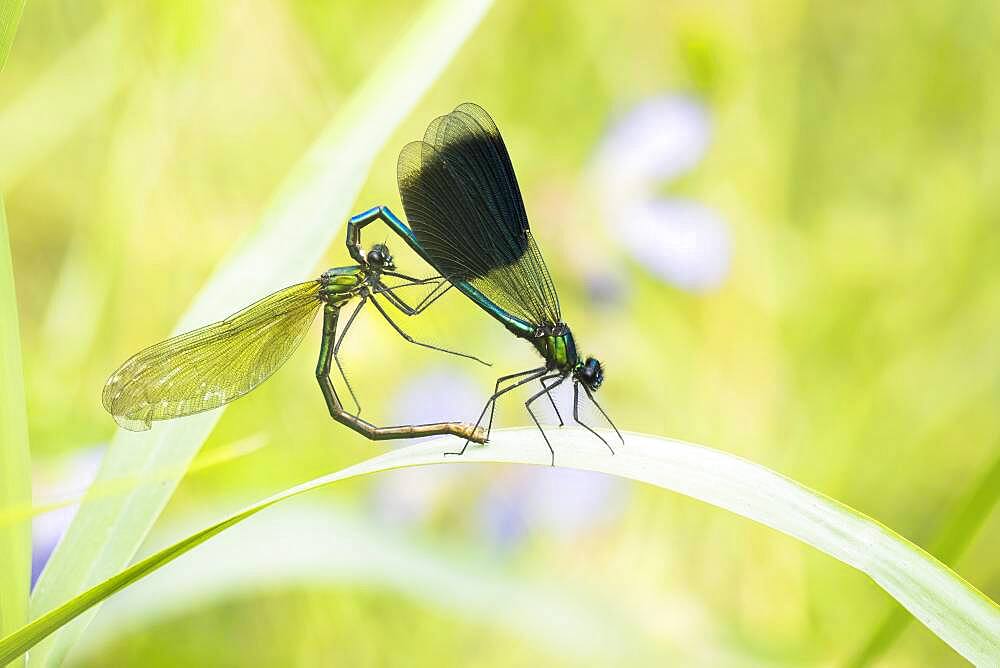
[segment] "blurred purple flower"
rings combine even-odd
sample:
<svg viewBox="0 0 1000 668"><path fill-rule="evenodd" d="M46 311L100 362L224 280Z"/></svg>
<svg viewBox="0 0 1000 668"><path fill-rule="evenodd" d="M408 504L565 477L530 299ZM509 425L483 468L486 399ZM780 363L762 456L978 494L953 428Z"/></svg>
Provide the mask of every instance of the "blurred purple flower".
<svg viewBox="0 0 1000 668"><path fill-rule="evenodd" d="M602 140L595 155L594 165L602 187L609 186L614 189L628 186L646 189L653 183L671 180L694 168L702 159L708 147L710 136L709 118L702 104L692 98L679 95L664 95L647 99L634 107L613 125Z"/></svg>
<svg viewBox="0 0 1000 668"><path fill-rule="evenodd" d="M400 386L395 396L391 401L393 422L401 424L456 421L471 421L478 417L486 397L481 389L468 375L445 368L438 369L413 376Z"/></svg>
<svg viewBox="0 0 1000 668"><path fill-rule="evenodd" d="M42 506L66 499L81 497L96 477L105 449L103 445L85 449L57 460L36 462L33 472L33 489L34 505ZM78 510L78 504L72 504L35 516L32 521L32 566L31 583L33 587L56 546Z"/></svg>
<svg viewBox="0 0 1000 668"><path fill-rule="evenodd" d="M502 478L493 482L480 499L478 513L480 530L489 540L491 544L504 550L510 550L521 544L528 532L527 511L522 502L518 489L521 476L515 475L515 484L505 483Z"/></svg>
<svg viewBox="0 0 1000 668"><path fill-rule="evenodd" d="M623 277L609 271L595 271L585 277L585 285L587 294L591 303L601 307L617 305L622 301L626 291Z"/></svg>
<svg viewBox="0 0 1000 668"><path fill-rule="evenodd" d="M689 200L660 198L655 195L657 188L693 169L703 158L710 140L710 122L704 106L693 98L666 94L643 101L613 124L595 152L592 172L606 223L636 259L657 276L683 289L694 292L710 290L718 286L728 274L730 263L730 237L728 227L718 214L706 206Z"/></svg>
<svg viewBox="0 0 1000 668"><path fill-rule="evenodd" d="M579 470L541 467L519 467L510 471L510 475L495 479L480 501L480 529L493 544L503 549L514 549L532 532L538 532L561 540L570 541L595 528L606 525L621 515L630 488L620 480L611 476Z"/></svg>
<svg viewBox="0 0 1000 668"><path fill-rule="evenodd" d="M728 229L724 221L711 209L695 201L682 199L644 201L624 210L628 222L621 228L621 239L636 259L657 276L683 289L693 292L705 291L717 287L728 273L730 261L730 242Z"/></svg>
<svg viewBox="0 0 1000 668"><path fill-rule="evenodd" d="M448 370L440 369L412 377L400 387L392 403L392 420L394 424L413 424L444 421L472 421L479 415L484 400L483 393L467 375ZM439 500L453 488L453 484L461 474L457 468L435 466L385 472L378 477L372 493L372 503L375 514L386 521L397 524L412 524L423 520L431 513Z"/></svg>

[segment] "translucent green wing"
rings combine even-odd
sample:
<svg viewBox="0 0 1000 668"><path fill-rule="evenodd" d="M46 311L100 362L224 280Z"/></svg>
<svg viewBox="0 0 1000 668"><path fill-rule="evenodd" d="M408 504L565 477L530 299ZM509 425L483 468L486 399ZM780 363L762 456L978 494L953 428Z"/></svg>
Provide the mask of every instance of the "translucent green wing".
<svg viewBox="0 0 1000 668"><path fill-rule="evenodd" d="M108 380L103 390L103 405L123 428L136 431L149 429L152 421L184 416L216 408L248 393L273 374L288 358L300 343L322 303L318 296L320 285L317 280L291 286L264 298L223 321L165 340L140 352L125 362Z"/></svg>

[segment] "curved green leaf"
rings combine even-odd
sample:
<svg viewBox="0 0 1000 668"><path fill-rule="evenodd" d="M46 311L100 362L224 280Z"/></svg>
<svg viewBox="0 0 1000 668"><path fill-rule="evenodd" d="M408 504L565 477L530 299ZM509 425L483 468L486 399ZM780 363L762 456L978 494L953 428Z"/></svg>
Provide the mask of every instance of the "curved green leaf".
<svg viewBox="0 0 1000 668"><path fill-rule="evenodd" d="M944 563L953 564L960 557L988 517L1000 499L1000 456L997 456L989 470L970 488L957 511L944 526L939 536L934 542L934 552ZM910 621L910 617L897 606L893 606L861 648L843 665L861 667L870 665L892 645Z"/></svg>
<svg viewBox="0 0 1000 668"><path fill-rule="evenodd" d="M640 620L643 612L626 610L624 601L612 600L613 592L583 589L542 572L532 577L495 550L453 545L424 537L416 540L409 528L376 521L353 505L337 503L327 496L310 495L293 503L280 505L214 538L186 556L180 567L163 569L108 600L69 658L74 665L87 665L115 650L126 636L150 632L204 608L258 593L307 588L311 591L389 591L420 607L458 618L473 626L498 630L576 665L619 665L690 664L695 657L674 643L652 638ZM203 526L220 512L203 514L199 522L186 513L174 521L189 528L176 534L173 522L161 532L176 538L159 544L159 548ZM745 665L726 647L713 646L713 655L726 665ZM260 549L269 545L282 545L282 550Z"/></svg>
<svg viewBox="0 0 1000 668"><path fill-rule="evenodd" d="M686 494L788 534L864 572L937 635L967 659L981 665L1000 659L1000 607L926 552L869 517L766 468L730 454L701 446L654 436L627 434L627 444L613 457L585 431L570 428L550 431L558 465L616 475ZM434 464L487 462L547 465L549 456L533 428L496 432L489 446L473 448L461 459L442 455L452 440L438 439L396 450L281 492L247 508L139 562L53 610L0 642L0 665L23 652L84 611L217 534L280 501L344 479L390 469Z"/></svg>
<svg viewBox="0 0 1000 668"><path fill-rule="evenodd" d="M0 516L10 509L31 505L30 456L28 442L28 429L23 381L16 294L3 198L0 195ZM27 622L31 553L31 529L30 518L22 517L18 520L0 526L0 634L10 633Z"/></svg>

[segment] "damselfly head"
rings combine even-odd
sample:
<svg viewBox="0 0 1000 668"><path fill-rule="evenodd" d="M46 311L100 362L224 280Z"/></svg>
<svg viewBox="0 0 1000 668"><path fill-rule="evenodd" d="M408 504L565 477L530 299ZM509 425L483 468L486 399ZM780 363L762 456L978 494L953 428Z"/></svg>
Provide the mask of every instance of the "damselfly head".
<svg viewBox="0 0 1000 668"><path fill-rule="evenodd" d="M574 375L576 380L584 384L590 391L596 391L602 385L604 378L604 372L602 364L595 357L588 357L582 365L578 369Z"/></svg>
<svg viewBox="0 0 1000 668"><path fill-rule="evenodd" d="M375 269L382 270L396 270L393 259L386 244L375 244L368 253L366 259L369 266Z"/></svg>

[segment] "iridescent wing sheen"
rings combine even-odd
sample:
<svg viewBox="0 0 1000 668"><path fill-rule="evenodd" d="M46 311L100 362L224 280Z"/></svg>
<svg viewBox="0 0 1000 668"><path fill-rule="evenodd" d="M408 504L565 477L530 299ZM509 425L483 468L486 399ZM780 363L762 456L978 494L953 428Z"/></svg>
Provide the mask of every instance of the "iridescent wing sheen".
<svg viewBox="0 0 1000 668"><path fill-rule="evenodd" d="M452 282L467 281L504 310L535 325L555 324L561 321L558 296L543 258L531 234L520 191L507 150L497 127L486 111L472 103L464 103L449 114L435 119L428 128L422 141L413 142L404 147L399 157L397 174L401 197L409 224L437 270Z"/></svg>
<svg viewBox="0 0 1000 668"><path fill-rule="evenodd" d="M103 405L121 426L132 431L149 429L151 421L180 417L216 408L248 393L273 374L288 358L300 343L322 303L319 298L320 282L310 281L291 286L266 297L224 320L165 340L136 354L111 375L103 390Z"/></svg>

